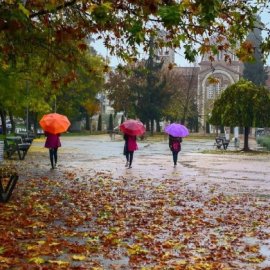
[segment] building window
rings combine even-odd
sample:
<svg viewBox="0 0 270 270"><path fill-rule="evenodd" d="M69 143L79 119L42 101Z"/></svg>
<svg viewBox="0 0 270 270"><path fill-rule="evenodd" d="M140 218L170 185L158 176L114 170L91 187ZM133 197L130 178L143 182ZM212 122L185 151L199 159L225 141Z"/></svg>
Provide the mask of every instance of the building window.
<svg viewBox="0 0 270 270"><path fill-rule="evenodd" d="M216 99L214 98L218 97L222 90L220 86L220 83L215 83L217 84L211 84L206 87L207 91L207 98L210 99Z"/></svg>

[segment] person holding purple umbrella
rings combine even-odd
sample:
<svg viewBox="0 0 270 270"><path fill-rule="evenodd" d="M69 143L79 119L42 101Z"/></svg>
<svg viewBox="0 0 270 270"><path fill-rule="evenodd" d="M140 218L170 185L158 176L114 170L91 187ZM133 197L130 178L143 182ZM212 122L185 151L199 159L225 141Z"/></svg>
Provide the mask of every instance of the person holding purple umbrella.
<svg viewBox="0 0 270 270"><path fill-rule="evenodd" d="M169 136L169 147L172 152L173 160L174 164L174 168L176 167L178 159L178 155L181 150L181 146L182 138L180 137L174 137L170 135Z"/></svg>
<svg viewBox="0 0 270 270"><path fill-rule="evenodd" d="M182 138L187 136L189 135L189 131L188 130L184 125L176 123L172 123L172 124L167 125L164 130L168 135L169 133L169 146L173 156L174 167L176 167L178 158L178 155L181 150L181 146Z"/></svg>

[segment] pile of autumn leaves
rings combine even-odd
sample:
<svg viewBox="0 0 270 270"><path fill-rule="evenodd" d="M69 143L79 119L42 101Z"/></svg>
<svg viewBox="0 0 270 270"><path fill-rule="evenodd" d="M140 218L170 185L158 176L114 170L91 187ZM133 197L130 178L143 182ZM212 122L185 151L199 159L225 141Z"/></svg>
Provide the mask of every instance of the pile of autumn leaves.
<svg viewBox="0 0 270 270"><path fill-rule="evenodd" d="M270 212L269 199L260 200L253 198L221 194L215 187L206 185L197 190L185 187L179 180L169 179L161 182L157 180L145 179L129 181L123 178L115 180L104 174L99 174L89 179L76 177L73 173L66 172L61 179L29 179L19 182L9 203L0 205L0 269L90 269L97 270L106 269L110 270L123 269L157 270L161 269L184 270L260 269L270 270L270 260L261 253L262 247L270 249Z"/></svg>

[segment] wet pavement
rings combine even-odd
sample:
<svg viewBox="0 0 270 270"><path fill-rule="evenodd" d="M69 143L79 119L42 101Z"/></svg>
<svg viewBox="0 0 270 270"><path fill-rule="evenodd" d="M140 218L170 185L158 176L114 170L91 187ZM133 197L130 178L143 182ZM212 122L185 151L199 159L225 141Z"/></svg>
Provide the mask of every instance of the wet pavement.
<svg viewBox="0 0 270 270"><path fill-rule="evenodd" d="M184 190L189 191L194 190L196 194L205 195L215 193L232 195L237 194L245 195L243 197L251 206L259 197L269 199L270 195L270 169L269 162L270 154L262 153L237 153L231 151L235 148L231 145L227 151L214 151L214 141L205 139L185 139L182 146L177 167L173 168L172 156L168 146L168 141L164 140L156 141L152 140L138 141L139 150L135 152L132 169L125 168L125 158L123 154L123 141L121 137L117 137L112 141L108 135L94 136L61 137L62 146L59 150L59 161L56 170L50 170L48 150L44 148L45 139L43 138L34 141L24 161L14 161L20 168L20 180L36 177L41 180L45 177L62 179L64 183L69 183L68 174L75 175L76 180L86 180L93 176L102 175L110 176L109 178L131 186L136 183L134 193L138 189L140 181L152 191L171 182L179 186L179 191ZM260 252L265 258L261 266L269 266L270 260L270 246L269 239L262 241L254 236L244 241L253 244L260 243ZM250 145L253 150L257 148L255 140L251 140ZM196 202L190 201L193 208ZM146 191L141 190L141 195Z"/></svg>
<svg viewBox="0 0 270 270"><path fill-rule="evenodd" d="M163 179L178 179L188 185L200 188L200 186L206 183L211 184L211 183L220 185L225 192L250 193L256 192L256 194L263 195L270 195L270 168L269 163L270 155L266 154L257 154L231 153L235 148L231 145L226 153L217 150L217 154L209 150L215 150L213 141L205 139L185 139L182 144L182 150L179 155L178 164L176 168L173 167L172 156L166 140L156 141L150 140L142 141L138 141L139 150L135 152L132 169L125 168L125 158L123 154L123 141L121 137L117 137L112 141L108 135L97 135L95 136L61 137L62 146L59 150L59 160L58 168L52 171L50 168L47 150L43 147L44 143L44 139L35 140L25 160L34 164L36 171L31 169L31 173L44 174L56 174L63 170L70 170L82 175L93 175L98 172L110 174L112 178L143 179L155 179L160 182ZM255 140L250 140L250 145L255 150L257 146ZM203 153L203 151L209 151L209 153Z"/></svg>

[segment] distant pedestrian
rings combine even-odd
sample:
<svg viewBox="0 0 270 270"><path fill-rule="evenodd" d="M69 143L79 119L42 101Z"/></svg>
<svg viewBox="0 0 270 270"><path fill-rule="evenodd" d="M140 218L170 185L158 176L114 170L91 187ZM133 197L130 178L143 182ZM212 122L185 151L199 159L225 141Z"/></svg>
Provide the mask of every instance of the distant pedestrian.
<svg viewBox="0 0 270 270"><path fill-rule="evenodd" d="M174 137L170 135L169 136L169 147L172 152L173 159L174 165L174 167L176 167L178 158L178 155L181 150L181 146L182 138L180 137Z"/></svg>
<svg viewBox="0 0 270 270"><path fill-rule="evenodd" d="M54 134L47 132L45 132L46 139L45 146L47 148L49 148L49 156L51 164L51 168L53 169L56 167L57 163L58 155L57 157L58 148L61 147L60 136L60 134Z"/></svg>
<svg viewBox="0 0 270 270"><path fill-rule="evenodd" d="M125 145L124 146L124 154L126 157L126 163L125 167L132 168L132 164L134 153L134 151L138 149L138 146L136 140L137 140L136 136L128 135L129 134L124 134Z"/></svg>

